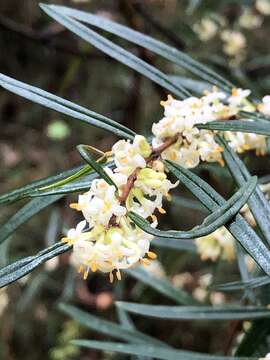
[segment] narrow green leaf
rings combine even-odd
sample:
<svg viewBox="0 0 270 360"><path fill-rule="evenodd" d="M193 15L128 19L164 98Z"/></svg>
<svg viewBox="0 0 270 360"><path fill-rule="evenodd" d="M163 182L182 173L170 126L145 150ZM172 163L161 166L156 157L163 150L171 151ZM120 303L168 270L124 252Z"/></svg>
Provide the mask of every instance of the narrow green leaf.
<svg viewBox="0 0 270 360"><path fill-rule="evenodd" d="M243 218L239 213L232 222L226 225L226 227L236 239L246 250L259 266L263 269L266 274L270 275L270 256L269 251L258 236L254 230ZM165 161L166 165L170 171L175 168L179 170L178 176L181 182L210 210L213 211L219 206L224 204L225 199L199 177L190 171L179 166L176 167L174 163L169 161Z"/></svg>
<svg viewBox="0 0 270 360"><path fill-rule="evenodd" d="M82 145L82 144L77 146L77 150L78 150L81 156L90 166L92 168L99 174L101 178L102 178L110 185L115 186L116 190L119 190L114 182L108 175L101 165L96 161L95 161L93 157L89 151L87 147L87 145Z"/></svg>
<svg viewBox="0 0 270 360"><path fill-rule="evenodd" d="M270 206L269 202L264 195L258 185L254 192L249 199L248 202L250 209L253 214L255 219L265 238L270 245L270 216L269 218L270 210ZM231 148L224 139L220 137L216 137L216 141L221 145L224 150L223 155L224 160L232 175L238 185L241 186L246 180L250 179L251 176L248 170L244 164L235 152Z"/></svg>
<svg viewBox="0 0 270 360"><path fill-rule="evenodd" d="M23 277L45 262L52 258L61 254L71 249L72 246L59 242L50 247L38 253L37 255L25 258L17 261L12 264L0 269L0 288L8 285Z"/></svg>
<svg viewBox="0 0 270 360"><path fill-rule="evenodd" d="M256 121L244 120L227 120L225 121L214 121L204 124L199 124L195 126L199 129L203 129L223 131L241 132L248 133L254 133L263 135L270 136L270 122L266 123L261 121L260 122Z"/></svg>
<svg viewBox="0 0 270 360"><path fill-rule="evenodd" d="M231 306L229 305L221 307L201 306L176 306L154 305L141 304L135 303L117 301L116 305L121 307L125 310L129 312L150 317L178 320L207 320L205 321L214 320L237 320L265 318L270 317L270 311L267 307L247 306Z"/></svg>
<svg viewBox="0 0 270 360"><path fill-rule="evenodd" d="M135 70L176 95L182 99L191 96L191 95L186 89L172 81L171 81L169 77L157 69L116 44L95 32L79 22L70 17L64 15L62 10L52 6L41 4L41 8L50 16L65 27L106 54L127 66Z"/></svg>
<svg viewBox="0 0 270 360"><path fill-rule="evenodd" d="M89 329L101 334L109 336L116 339L133 343L146 343L155 344L160 346L164 346L164 343L152 337L140 332L136 330L129 330L124 328L118 324L110 321L104 320L87 312L81 310L73 306L66 304L60 303L59 308L62 312ZM165 344L167 348L169 346Z"/></svg>
<svg viewBox="0 0 270 360"><path fill-rule="evenodd" d="M155 237L151 242L151 245L154 246L164 248L172 249L180 251L184 251L195 252L197 251L197 248L195 242L191 240L182 240L180 241L176 239L170 239L170 240L162 238Z"/></svg>
<svg viewBox="0 0 270 360"><path fill-rule="evenodd" d="M60 199L63 196L57 195L49 196L45 198L38 199L34 199L30 201L24 206L4 224L0 228L0 244L5 240L16 230L23 224L46 207Z"/></svg>
<svg viewBox="0 0 270 360"><path fill-rule="evenodd" d="M58 174L37 180L17 189L10 191L0 195L0 204L3 204L12 202L20 200L28 196L29 193L42 187L44 187L50 184L56 183L70 176L71 176L79 171L84 167L80 166L75 168L67 170Z"/></svg>
<svg viewBox="0 0 270 360"><path fill-rule="evenodd" d="M269 116L265 116L265 115L261 113L255 112L240 111L239 114L243 116L243 118L246 118L260 121L264 121L268 122L270 121L270 117Z"/></svg>
<svg viewBox="0 0 270 360"><path fill-rule="evenodd" d="M192 239L203 236L207 235L213 232L220 227L224 225L236 215L240 210L246 202L254 190L257 183L257 177L255 177L236 192L231 198L218 208L211 213L208 217L206 217L202 224L193 228L192 230L188 231L180 231L172 230L162 231L152 227L149 222L137 214L133 212L129 212L128 215L134 223L146 232L155 236L166 238L183 239ZM171 171L179 180L178 174L179 170L175 168Z"/></svg>
<svg viewBox="0 0 270 360"><path fill-rule="evenodd" d="M213 84L226 91L231 92L232 84L208 67L193 59L193 58L177 49L151 37L112 21L92 14L63 6L51 5L50 8L60 13L89 24L111 33L147 49L176 64L195 75Z"/></svg>
<svg viewBox="0 0 270 360"><path fill-rule="evenodd" d="M166 297L169 298L179 304L186 304L184 305L191 304L198 305L198 302L190 295L185 291L174 287L167 279L159 278L155 277L149 272L140 267L137 267L133 269L128 269L124 270L125 273L131 276L154 289Z"/></svg>
<svg viewBox="0 0 270 360"><path fill-rule="evenodd" d="M204 91L206 90L211 91L212 89L212 85L208 82L204 81L196 80L189 78L181 76L175 75L169 75L169 76L174 82L178 83L194 93L201 95L203 95Z"/></svg>
<svg viewBox="0 0 270 360"><path fill-rule="evenodd" d="M85 166L80 169L80 170L69 176L63 179L53 183L39 188L38 190L41 191L45 191L59 187L67 184L74 181L83 176L94 170L88 165Z"/></svg>
<svg viewBox="0 0 270 360"><path fill-rule="evenodd" d="M143 356L147 356L152 357L156 359L171 360L260 360L256 357L238 357L216 356L208 354L197 353L188 351L184 351L173 349L166 349L163 347L153 346L148 344L146 345L141 345L137 344L135 345L119 343L99 341L89 340L73 340L71 343L76 346L94 349L110 352L116 352L125 354Z"/></svg>
<svg viewBox="0 0 270 360"><path fill-rule="evenodd" d="M94 126L111 132L122 138L133 139L135 135L133 131L118 123L104 116L94 112L61 98L35 87L25 84L0 73L0 86L20 96L56 111Z"/></svg>
<svg viewBox="0 0 270 360"><path fill-rule="evenodd" d="M219 291L236 291L248 289L255 289L255 288L270 284L270 277L268 276L261 276L248 280L244 281L240 281L230 282L223 284L213 286L212 288Z"/></svg>

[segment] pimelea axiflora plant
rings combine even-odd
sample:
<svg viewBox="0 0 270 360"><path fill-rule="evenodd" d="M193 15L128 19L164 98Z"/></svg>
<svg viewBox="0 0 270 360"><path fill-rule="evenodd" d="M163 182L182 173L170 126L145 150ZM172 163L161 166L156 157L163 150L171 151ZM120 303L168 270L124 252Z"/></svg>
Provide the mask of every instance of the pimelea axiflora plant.
<svg viewBox="0 0 270 360"><path fill-rule="evenodd" d="M44 262L66 251L72 251L72 262L86 279L90 271L108 273L111 282L116 278L121 280L121 270L129 270L139 264L148 265L157 257L150 246L152 240L158 238L164 246L177 239L176 246L197 251L202 259L216 261L220 259L231 261L237 258L241 267L242 280L235 283L220 285L218 291L257 287L270 282L270 255L268 247L270 240L270 207L267 196L267 183L261 189L257 184L257 178L251 176L238 155L251 150L259 156L266 155L268 151L267 138L270 134L270 96L266 96L260 101L253 98L250 90L238 88L212 70L179 51L159 41L104 18L62 6L40 5L45 12L65 27L89 43L150 79L168 92L168 99L161 101L164 111L164 117L153 124L151 136L142 136L109 118L47 92L4 75L0 75L0 85L7 90L54 110L115 134L120 138L105 154L89 145L78 145L78 150L87 164L38 181L0 196L0 202L4 204L26 198L35 197L5 224L0 236L2 242L21 224L36 213L68 193L80 193L77 203L69 204L71 208L82 213L83 220L66 232L61 241L33 256L22 259L5 267L0 270L0 285L3 287L19 279ZM207 307L198 302L201 292L197 290L197 299L148 274L139 270L135 276L183 306L176 307L158 306L121 302L117 304L119 311L131 312L147 316L190 320L195 319L236 320L269 317L270 310L251 302L252 306ZM157 340L131 329L127 330L120 326L108 322L101 332L106 333L111 325L117 332L111 335L126 341L130 344L78 340L75 345L164 359L198 359L196 354L174 349ZM160 216L166 214L164 199L174 199L172 191L181 183L194 195L210 213L201 224L188 231L157 229ZM100 35L85 24L99 28L143 47L177 65L198 78L208 89L198 97L197 80L193 79L189 88ZM226 200L191 170L204 162L228 167L239 188L230 199ZM75 318L84 318L104 326L102 321L69 306L62 306L62 310ZM248 267L243 260L247 254L264 275L250 280ZM225 298L216 293L212 303L216 304ZM209 359L208 355L198 354L203 359ZM235 251L236 242L242 251Z"/></svg>

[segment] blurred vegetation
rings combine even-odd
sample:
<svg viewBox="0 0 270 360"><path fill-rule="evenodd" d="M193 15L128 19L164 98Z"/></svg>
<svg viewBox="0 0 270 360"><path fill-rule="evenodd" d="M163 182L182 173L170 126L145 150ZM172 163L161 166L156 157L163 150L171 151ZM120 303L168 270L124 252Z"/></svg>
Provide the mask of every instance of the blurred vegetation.
<svg viewBox="0 0 270 360"><path fill-rule="evenodd" d="M159 101L168 95L160 87L87 45L43 14L35 0L1 0L0 5L0 66L3 73L61 96L114 119L139 132L148 133L152 123L163 116ZM26 278L8 288L8 304L3 307L0 346L1 359L15 360L20 359L32 360L43 359L57 360L66 359L119 359L125 356L107 356L91 350L84 350L78 353L78 349L68 344L68 340L79 337L103 339L103 337L82 328L62 314L57 308L59 301L71 301L89 312L111 320L117 319L112 300L119 299L156 303L173 304L173 301L161 297L153 290L127 276L121 282L111 285L103 274L95 274L86 282L82 281L68 264L68 255L64 254L57 260L52 261ZM210 1L145 0L140 1L118 0L77 0L71 1L59 0L46 2L74 6L118 21L140 31L163 40L209 64L241 86L250 88L259 95L270 93L270 68L269 45L270 15L258 29L247 33L247 56L241 63L236 65L222 52L221 39L202 43L194 31L194 25L211 12L226 16L233 23L243 4L252 4L252 1ZM116 140L112 135L67 118L1 90L0 95L0 175L1 193L35 180L82 163L76 149L76 144L87 143L107 151ZM135 318L138 329L180 348L203 352L229 353L234 344L232 340L242 331L242 323L236 321L207 323L170 321L159 323L141 318ZM6 244L1 245L0 262L4 265L20 257L32 254L60 238L62 230L73 225L77 215L67 207L72 197L66 197L19 228ZM222 282L239 278L237 264L201 262L195 254L161 249L159 253L160 271L165 272L177 287L183 286L191 292L198 288L200 277L212 271ZM173 228L187 229L201 220L204 213L193 208L189 195L182 191L180 195L189 197L188 206L170 204L167 220ZM226 197L233 191L234 185L225 169L203 165L196 170ZM161 66L167 74L184 75L173 67L164 64L148 51L129 45L129 49L148 62ZM250 169L261 176L266 174L270 164L268 158L256 159L252 154L247 161ZM23 202L1 208L0 219L2 223L22 206ZM185 273L187 280L178 276Z"/></svg>

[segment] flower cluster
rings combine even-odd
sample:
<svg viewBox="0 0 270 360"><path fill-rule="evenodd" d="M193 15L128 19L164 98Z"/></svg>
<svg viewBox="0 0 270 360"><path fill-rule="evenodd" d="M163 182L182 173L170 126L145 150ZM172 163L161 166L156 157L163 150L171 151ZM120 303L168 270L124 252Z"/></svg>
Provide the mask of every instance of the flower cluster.
<svg viewBox="0 0 270 360"><path fill-rule="evenodd" d="M254 111L256 107L247 100L251 90L233 89L231 95L228 95L215 89L211 92L207 92L202 98L193 97L180 101L169 96L167 101L160 102L164 109L164 117L157 123L153 124L152 130L155 137L152 142L153 146L158 146L163 143L165 139L174 136L177 132L179 135L178 140L171 146L162 153L162 158L171 160L186 168L191 168L195 167L202 161L223 163L222 156L222 148L215 142L213 132L206 130L200 130L196 128L196 124L204 124L213 121L235 118L241 110ZM255 134L227 131L224 135L230 146L236 151L241 153L247 150L255 150L257 154L264 154L266 151L266 145L265 136ZM270 113L270 96L263 97L263 103L257 108L265 114Z"/></svg>
<svg viewBox="0 0 270 360"><path fill-rule="evenodd" d="M152 217L152 226L157 226L157 219L154 213L156 209L161 213L166 213L162 207L163 197L168 195L170 190L177 185L170 182L167 178L163 165L159 160L151 159L152 149L143 136L136 135L133 142L122 140L118 141L112 148L112 152L116 167L115 169L105 168L106 173L112 180L116 186L108 184L104 179L97 179L92 182L89 191L79 196L78 203L70 204L71 208L81 211L85 219L78 224L75 229L70 229L63 241L73 245L72 263L79 267L79 272L84 272L84 278L86 278L90 269L93 272L99 270L110 274L110 280L113 281L113 272L115 269L117 278L121 279L120 269L127 269L138 262L149 264L149 259L153 259L157 256L149 250L152 237L133 224L127 215L128 211L133 211L145 218Z"/></svg>
<svg viewBox="0 0 270 360"><path fill-rule="evenodd" d="M153 228L157 225L156 211L164 215L163 202L165 197L170 198L169 191L178 185L171 183L167 176L162 159L169 159L186 168L192 168L198 165L200 161L215 162L222 164L222 149L215 141L214 132L206 130L200 130L195 126L199 123L206 123L215 120L236 119L240 110L255 111L256 107L247 100L250 90L234 89L230 95L214 89L200 98L191 97L181 101L169 96L167 101L160 102L164 109L164 116L158 123L154 123L152 129L153 134L152 145L142 135L135 135L133 142L126 140L119 140L112 148L111 154L115 165L115 169L105 168L106 173L113 182L109 184L102 177L93 181L90 188L86 193L79 195L78 202L70 205L70 207L81 212L84 218L74 229L70 229L63 241L73 245L72 261L87 278L89 270L93 272L99 270L110 274L110 280L113 280L115 270L117 279L121 278L120 270L128 268L139 262L149 265L149 259L153 259L157 256L149 250L152 236L146 233L132 222L128 215L131 211L136 213L145 219L151 218ZM198 250L202 258L214 260L221 256L226 259L233 259L234 254L232 237L223 228L210 235L197 240ZM224 136L235 150L239 152L253 149L258 154L263 154L266 150L265 137L261 135L225 132ZM268 116L270 108L270 97L266 96L257 109Z"/></svg>
<svg viewBox="0 0 270 360"><path fill-rule="evenodd" d="M215 37L219 37L223 44L223 51L231 60L231 65L237 65L245 58L247 49L247 38L245 32L260 28L264 20L264 17L270 15L270 2L267 0L257 0L253 6L249 7L247 6L243 7L241 12L232 24L230 19L223 15L212 13L206 17L202 18L199 23L194 24L193 28L201 41L208 41Z"/></svg>

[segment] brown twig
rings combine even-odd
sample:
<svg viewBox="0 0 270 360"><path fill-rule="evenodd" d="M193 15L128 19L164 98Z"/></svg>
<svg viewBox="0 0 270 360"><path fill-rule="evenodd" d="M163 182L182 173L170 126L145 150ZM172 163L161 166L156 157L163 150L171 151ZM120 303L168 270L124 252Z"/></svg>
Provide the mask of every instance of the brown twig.
<svg viewBox="0 0 270 360"><path fill-rule="evenodd" d="M151 155L146 159L146 163L149 164L150 162L159 158L162 152L172 145L178 140L179 136L179 134L177 134L165 141L163 144L156 148L153 148ZM120 204L124 204L137 178L138 173L140 169L141 168L136 168L133 172L128 178L126 185L124 186L121 194L119 198Z"/></svg>

